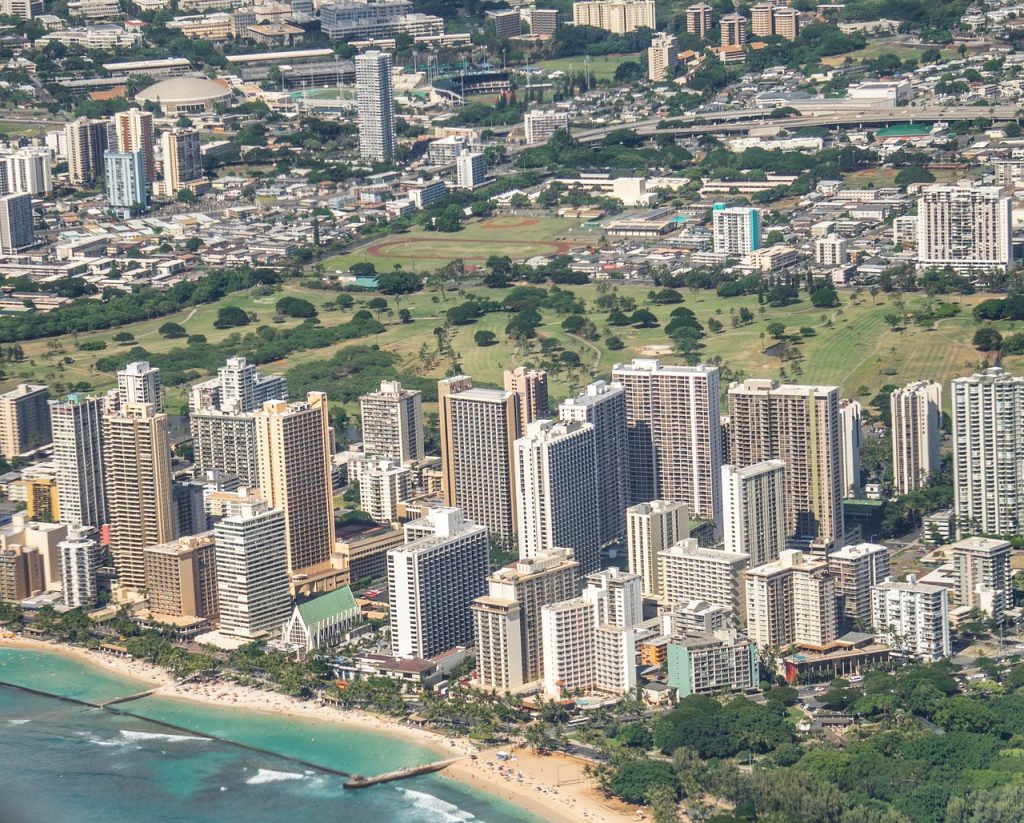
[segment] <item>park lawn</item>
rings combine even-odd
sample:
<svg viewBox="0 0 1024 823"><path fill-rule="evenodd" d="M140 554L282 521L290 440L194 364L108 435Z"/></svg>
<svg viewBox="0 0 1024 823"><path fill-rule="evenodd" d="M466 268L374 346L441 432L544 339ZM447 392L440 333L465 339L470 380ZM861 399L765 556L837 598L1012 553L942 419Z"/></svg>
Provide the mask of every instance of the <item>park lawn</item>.
<svg viewBox="0 0 1024 823"><path fill-rule="evenodd" d="M592 79L604 81L611 81L619 65L630 61L643 63L642 53L632 53L598 56L590 57L589 69ZM567 73L584 73L586 68L583 56L574 56L543 61L535 66L548 72L559 71Z"/></svg>
<svg viewBox="0 0 1024 823"><path fill-rule="evenodd" d="M885 54L894 54L902 60L913 59L917 60L927 48L906 46L883 39L869 43L862 49L822 58L822 64L832 66L840 66L849 58L857 61L874 59ZM953 59L959 56L955 49L941 49L940 52L944 60Z"/></svg>
<svg viewBox="0 0 1024 823"><path fill-rule="evenodd" d="M10 137L35 137L43 134L48 128L54 130L58 128L56 125L50 126L16 120L4 120L0 119L0 132Z"/></svg>
<svg viewBox="0 0 1024 823"><path fill-rule="evenodd" d="M847 173L843 177L844 185L850 189L858 189L894 187L896 178L900 170L895 168L885 167L880 167ZM976 176L972 170L962 169L929 169L937 184L944 184L953 183L962 178Z"/></svg>

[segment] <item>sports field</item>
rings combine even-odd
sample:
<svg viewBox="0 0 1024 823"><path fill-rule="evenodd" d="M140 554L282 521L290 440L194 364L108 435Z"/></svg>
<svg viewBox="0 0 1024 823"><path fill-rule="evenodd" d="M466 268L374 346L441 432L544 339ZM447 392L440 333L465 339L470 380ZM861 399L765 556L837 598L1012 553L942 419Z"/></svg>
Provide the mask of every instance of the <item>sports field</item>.
<svg viewBox="0 0 1024 823"><path fill-rule="evenodd" d="M580 221L569 218L534 217L513 215L468 222L461 231L454 233L430 232L417 228L405 234L393 235L373 241L351 253L328 259L326 267L341 272L357 262L372 262L381 270L389 270L397 263L407 270L420 271L432 270L454 259L462 259L468 263L481 264L491 255L505 255L516 261L522 261L536 255L554 255L564 253L574 245L585 240L586 235L579 232Z"/></svg>
<svg viewBox="0 0 1024 823"><path fill-rule="evenodd" d="M592 56L589 61L589 71L592 79L609 81L613 79L616 69L623 63L631 61L645 63L645 57L639 53L596 56ZM587 66L582 56L574 56L543 61L535 66L549 72L560 71L570 74L585 74Z"/></svg>

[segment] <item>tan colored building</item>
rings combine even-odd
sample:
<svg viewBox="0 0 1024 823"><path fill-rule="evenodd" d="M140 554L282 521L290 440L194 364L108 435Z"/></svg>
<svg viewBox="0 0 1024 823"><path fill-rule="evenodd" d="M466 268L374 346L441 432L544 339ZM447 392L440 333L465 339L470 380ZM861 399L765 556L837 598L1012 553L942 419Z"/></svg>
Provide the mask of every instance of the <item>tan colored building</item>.
<svg viewBox="0 0 1024 823"><path fill-rule="evenodd" d="M746 590L746 618L748 636L761 648L773 647L781 649L793 645L822 649L829 647L837 639L836 580L824 559L806 557L801 551L785 550L777 561L744 571Z"/></svg>
<svg viewBox="0 0 1024 823"><path fill-rule="evenodd" d="M839 616L848 628L865 630L871 625L871 587L883 582L890 574L889 549L881 544L861 543L845 547L829 554L827 559L830 571L836 576Z"/></svg>
<svg viewBox="0 0 1024 823"><path fill-rule="evenodd" d="M175 524L171 490L170 449L166 415L157 412L153 404L128 403L117 413L106 415L104 419L104 473L110 525L110 550L122 585L141 588L146 584L143 553L145 547L168 542L175 537Z"/></svg>
<svg viewBox="0 0 1024 823"><path fill-rule="evenodd" d="M678 46L675 36L668 34L657 34L652 40L651 46L647 49L648 67L648 78L654 82L662 82L673 78L678 59Z"/></svg>
<svg viewBox="0 0 1024 823"><path fill-rule="evenodd" d="M147 547L144 551L145 577L151 612L172 617L215 617L218 613L218 602L216 548L213 531L158 545Z"/></svg>
<svg viewBox="0 0 1024 823"><path fill-rule="evenodd" d="M37 552L42 561L42 589L57 589L62 581L60 543L68 534L67 526L59 523L33 521L21 512L13 516L10 523L0 528L0 549L22 548L26 550Z"/></svg>
<svg viewBox="0 0 1024 823"><path fill-rule="evenodd" d="M206 185L203 168L199 133L194 129L176 128L161 133L161 143L163 163L163 179L157 187L161 196L172 197L184 189L199 190Z"/></svg>
<svg viewBox="0 0 1024 823"><path fill-rule="evenodd" d="M525 433L527 425L537 420L547 418L549 414L548 378L547 371L520 366L514 369L506 369L503 373L504 390L517 393L520 397L520 414L521 418L520 431Z"/></svg>
<svg viewBox="0 0 1024 823"><path fill-rule="evenodd" d="M744 606L742 572L747 566L749 558L746 554L699 547L695 539L687 538L660 552L658 556L664 601L670 603L701 601L726 608L738 619L742 618Z"/></svg>
<svg viewBox="0 0 1024 823"><path fill-rule="evenodd" d="M797 10L786 6L775 6L772 13L773 21L773 31L774 35L790 41L795 41L799 33L799 16Z"/></svg>
<svg viewBox="0 0 1024 823"><path fill-rule="evenodd" d="M729 464L722 466L723 482L723 517L724 547L726 551L749 554L751 565L757 566L775 560L786 547L787 540L785 490L785 463L780 460L769 460L739 468Z"/></svg>
<svg viewBox="0 0 1024 823"><path fill-rule="evenodd" d="M17 603L29 597L39 594L45 590L44 567L42 555L37 549L15 545L10 545L0 550L0 602Z"/></svg>
<svg viewBox="0 0 1024 823"><path fill-rule="evenodd" d="M843 541L844 533L842 502L842 469L839 432L839 389L833 386L780 385L771 379L750 379L730 385L729 392L730 440L729 454L733 465L741 467L773 459L785 461L785 493L787 512L787 533L793 542L822 551Z"/></svg>
<svg viewBox="0 0 1024 823"><path fill-rule="evenodd" d="M932 381L916 381L892 392L890 399L894 483L898 494L903 495L922 487L939 468L939 451L942 385Z"/></svg>
<svg viewBox="0 0 1024 823"><path fill-rule="evenodd" d="M952 545L957 606L975 608L987 613L993 620L1000 620L1006 608L1010 607L1013 601L1011 577L1013 572L1010 564L1011 546L1010 541L976 536L965 538Z"/></svg>
<svg viewBox="0 0 1024 823"><path fill-rule="evenodd" d="M271 508L279 509L284 513L289 574L304 573L329 565L334 545L334 514L331 475L333 449L327 395L319 392L310 392L304 402L268 401L256 415L259 486Z"/></svg>
<svg viewBox="0 0 1024 823"><path fill-rule="evenodd" d="M23 481L26 487L26 507L28 518L33 521L52 522L60 521L60 512L57 481L52 478L34 478Z"/></svg>
<svg viewBox="0 0 1024 823"><path fill-rule="evenodd" d="M16 388L0 395L0 454L8 461L28 454L52 442L48 402L49 398L48 387L44 385L19 384Z"/></svg>
<svg viewBox="0 0 1024 823"><path fill-rule="evenodd" d="M439 388L442 463L444 478L446 503L463 511L467 520L486 526L492 534L510 537L515 533L517 521L517 497L514 480L514 443L522 434L520 427L519 395L515 392L473 388L471 379L465 376L440 381Z"/></svg>
<svg viewBox="0 0 1024 823"><path fill-rule="evenodd" d="M720 19L721 41L721 46L726 47L742 47L746 45L747 39L747 22L746 18L738 14L729 14L724 16Z"/></svg>
<svg viewBox="0 0 1024 823"><path fill-rule="evenodd" d="M712 10L711 6L705 3L699 3L688 7L686 11L686 30L695 35L701 40L705 39L707 34L711 27L711 18Z"/></svg>
<svg viewBox="0 0 1024 823"><path fill-rule="evenodd" d="M772 36L774 32L773 25L773 7L771 3L758 3L750 7L751 17L750 26L750 30L753 35L763 38Z"/></svg>
<svg viewBox="0 0 1024 823"><path fill-rule="evenodd" d="M627 528L628 570L642 578L642 594L647 597L663 597L664 591L660 573L659 554L680 541L689 538L689 516L687 503L657 500L647 503L640 503L626 509Z"/></svg>
<svg viewBox="0 0 1024 823"><path fill-rule="evenodd" d="M114 115L113 121L117 142L117 150L124 153L142 152L145 166L145 183L151 186L155 180L154 135L153 116L151 112L134 108L127 111L119 112Z"/></svg>
<svg viewBox="0 0 1024 823"><path fill-rule="evenodd" d="M577 26L589 26L606 30L616 34L624 34L640 28L656 29L655 4L652 0L593 0L588 2L577 2L573 4L573 24Z"/></svg>
<svg viewBox="0 0 1024 823"><path fill-rule="evenodd" d="M360 397L360 407L363 448L366 457L372 460L388 460L403 464L424 459L424 448L422 414L422 396L420 391L404 389L399 381L382 381L379 390Z"/></svg>

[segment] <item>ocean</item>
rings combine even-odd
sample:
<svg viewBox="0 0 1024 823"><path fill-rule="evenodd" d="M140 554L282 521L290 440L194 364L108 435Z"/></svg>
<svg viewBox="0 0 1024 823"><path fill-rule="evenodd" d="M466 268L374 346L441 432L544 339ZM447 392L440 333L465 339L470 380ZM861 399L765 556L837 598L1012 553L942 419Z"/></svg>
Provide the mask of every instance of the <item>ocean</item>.
<svg viewBox="0 0 1024 823"><path fill-rule="evenodd" d="M344 790L343 778L297 762L368 775L437 759L444 756L395 737L271 714L151 697L124 704L122 715L0 685L0 823L119 823L123 821L211 823L292 823L297 819L386 823L450 823L481 820L490 823L540 823L538 818L509 804L434 774L359 790ZM0 648L0 681L95 703L144 690L144 684L44 651ZM216 736L230 743L190 734L185 729ZM246 744L272 753L262 754L232 743Z"/></svg>

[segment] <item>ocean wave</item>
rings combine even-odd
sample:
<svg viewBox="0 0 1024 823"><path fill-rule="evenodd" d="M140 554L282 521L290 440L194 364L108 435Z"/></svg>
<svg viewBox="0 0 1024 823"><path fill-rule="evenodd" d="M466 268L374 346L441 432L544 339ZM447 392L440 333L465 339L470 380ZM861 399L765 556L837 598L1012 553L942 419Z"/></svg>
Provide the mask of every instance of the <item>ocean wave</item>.
<svg viewBox="0 0 1024 823"><path fill-rule="evenodd" d="M196 741L207 742L210 738L204 737L158 733L153 733L125 730L121 730L120 733L125 740L134 742L150 740L172 741L173 742Z"/></svg>
<svg viewBox="0 0 1024 823"><path fill-rule="evenodd" d="M458 807L431 794L400 787L395 787L417 812L416 820L425 823L458 823L462 821L469 821L477 819L473 814Z"/></svg>
<svg viewBox="0 0 1024 823"><path fill-rule="evenodd" d="M27 724L31 722L31 718L26 718L22 719L12 719L8 721L8 724L18 726Z"/></svg>
<svg viewBox="0 0 1024 823"><path fill-rule="evenodd" d="M246 780L246 784L255 785L286 781L298 781L307 779L308 775L303 773L283 772L260 768L255 775Z"/></svg>

